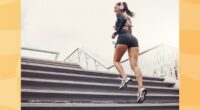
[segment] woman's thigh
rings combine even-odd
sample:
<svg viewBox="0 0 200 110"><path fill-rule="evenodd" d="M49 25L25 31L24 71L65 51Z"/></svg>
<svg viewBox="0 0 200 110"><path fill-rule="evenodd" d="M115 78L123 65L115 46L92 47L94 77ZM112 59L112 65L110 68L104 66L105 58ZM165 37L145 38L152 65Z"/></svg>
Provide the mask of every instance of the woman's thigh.
<svg viewBox="0 0 200 110"><path fill-rule="evenodd" d="M123 44L117 44L115 49L114 56L114 61L120 61L125 52L127 51L128 47L127 45Z"/></svg>
<svg viewBox="0 0 200 110"><path fill-rule="evenodd" d="M132 47L128 49L128 53L130 61L132 64L137 65L138 58L139 52L139 48L137 47Z"/></svg>

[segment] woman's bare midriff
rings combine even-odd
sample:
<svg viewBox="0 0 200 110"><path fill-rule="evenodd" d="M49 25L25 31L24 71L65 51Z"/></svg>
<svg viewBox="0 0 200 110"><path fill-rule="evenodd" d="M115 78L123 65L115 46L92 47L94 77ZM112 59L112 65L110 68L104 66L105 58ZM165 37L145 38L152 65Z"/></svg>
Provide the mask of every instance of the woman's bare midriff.
<svg viewBox="0 0 200 110"><path fill-rule="evenodd" d="M130 29L132 28L129 26L123 26L122 30L123 29L126 30L130 32L132 31Z"/></svg>

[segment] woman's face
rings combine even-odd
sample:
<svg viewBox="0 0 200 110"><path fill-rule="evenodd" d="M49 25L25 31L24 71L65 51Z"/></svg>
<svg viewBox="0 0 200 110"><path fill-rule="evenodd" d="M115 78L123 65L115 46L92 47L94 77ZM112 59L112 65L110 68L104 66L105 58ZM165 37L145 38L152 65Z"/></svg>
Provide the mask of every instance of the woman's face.
<svg viewBox="0 0 200 110"><path fill-rule="evenodd" d="M114 12L116 13L120 13L121 11L120 7L117 3L114 8Z"/></svg>

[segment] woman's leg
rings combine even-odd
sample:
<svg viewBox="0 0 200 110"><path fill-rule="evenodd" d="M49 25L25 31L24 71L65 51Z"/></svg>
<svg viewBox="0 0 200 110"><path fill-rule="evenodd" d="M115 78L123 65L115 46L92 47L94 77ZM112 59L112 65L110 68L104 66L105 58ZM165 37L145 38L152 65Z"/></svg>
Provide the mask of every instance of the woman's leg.
<svg viewBox="0 0 200 110"><path fill-rule="evenodd" d="M132 47L128 49L129 58L131 67L133 70L134 71L138 86L138 90L139 89L143 86L143 81L142 83L143 78L142 77L142 73L138 65L138 61L139 49L138 47Z"/></svg>
<svg viewBox="0 0 200 110"><path fill-rule="evenodd" d="M122 66L120 62L121 59L124 54L128 48L127 45L123 44L117 44L115 50L114 55L113 62L116 68L119 73L121 78L124 79L125 79L126 75Z"/></svg>

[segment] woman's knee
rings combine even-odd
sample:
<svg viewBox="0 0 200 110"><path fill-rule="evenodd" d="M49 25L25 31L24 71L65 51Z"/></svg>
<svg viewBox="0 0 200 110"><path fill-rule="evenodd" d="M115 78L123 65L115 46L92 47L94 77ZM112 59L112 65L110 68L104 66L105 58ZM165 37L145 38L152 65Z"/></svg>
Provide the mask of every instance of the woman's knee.
<svg viewBox="0 0 200 110"><path fill-rule="evenodd" d="M132 68L134 69L138 68L138 64L136 62L132 62L131 65Z"/></svg>
<svg viewBox="0 0 200 110"><path fill-rule="evenodd" d="M120 63L120 60L114 59L113 60L113 64L117 64Z"/></svg>

